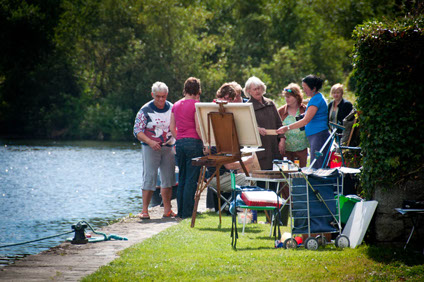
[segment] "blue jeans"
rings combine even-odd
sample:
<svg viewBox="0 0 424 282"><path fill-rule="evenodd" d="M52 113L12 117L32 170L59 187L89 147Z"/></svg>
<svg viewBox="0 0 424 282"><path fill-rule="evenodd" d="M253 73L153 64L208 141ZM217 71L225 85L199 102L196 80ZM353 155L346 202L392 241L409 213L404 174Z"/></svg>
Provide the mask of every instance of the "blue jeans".
<svg viewBox="0 0 424 282"><path fill-rule="evenodd" d="M307 136L310 144L310 163L312 163L315 158L315 153L316 151L320 151L322 147L325 143L330 135L328 131L329 130L325 130L309 136ZM325 157L328 152L329 143L326 147L322 152L322 156L318 158L317 159L313 166L315 169L322 168Z"/></svg>
<svg viewBox="0 0 424 282"><path fill-rule="evenodd" d="M191 166L192 158L203 156L203 143L201 140L192 138L184 138L176 141L176 152L177 164L179 168L179 180L177 194L178 216L182 218L187 218L192 216L194 205L194 198L197 187L197 182L200 172L200 166Z"/></svg>

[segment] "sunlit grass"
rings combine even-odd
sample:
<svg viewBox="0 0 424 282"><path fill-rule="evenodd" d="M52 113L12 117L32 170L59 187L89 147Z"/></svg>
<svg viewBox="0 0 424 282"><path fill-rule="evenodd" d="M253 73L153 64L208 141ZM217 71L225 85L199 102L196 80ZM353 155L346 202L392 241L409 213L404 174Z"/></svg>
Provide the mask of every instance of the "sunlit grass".
<svg viewBox="0 0 424 282"><path fill-rule="evenodd" d="M190 229L190 220L186 220L143 242L123 251L121 257L110 264L101 268L95 273L86 277L83 281L128 281L147 280L151 281L188 280L215 280L219 281L240 280L252 281L259 280L293 280L297 281L320 280L408 280L422 281L424 277L424 257L419 254L406 253L399 249L380 248L363 245L355 249L338 249L333 244L313 252L306 250L302 247L294 250L278 249L274 248L274 237L269 238L270 226L266 224L247 224L245 235L241 235L241 225L239 225L239 239L237 243L237 250L232 249L230 233L231 227L231 217L223 216L222 226L218 229L218 219L217 215L211 213L198 216L195 227ZM290 230L286 226L281 232ZM258 220L265 221L265 217Z"/></svg>

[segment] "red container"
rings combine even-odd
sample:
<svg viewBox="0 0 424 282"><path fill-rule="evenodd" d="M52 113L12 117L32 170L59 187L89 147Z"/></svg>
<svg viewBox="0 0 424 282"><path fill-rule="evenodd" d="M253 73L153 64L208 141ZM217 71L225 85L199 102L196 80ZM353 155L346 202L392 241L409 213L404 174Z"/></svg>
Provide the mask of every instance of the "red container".
<svg viewBox="0 0 424 282"><path fill-rule="evenodd" d="M342 165L341 155L339 153L333 152L332 151L330 158L330 168L332 168L341 167Z"/></svg>

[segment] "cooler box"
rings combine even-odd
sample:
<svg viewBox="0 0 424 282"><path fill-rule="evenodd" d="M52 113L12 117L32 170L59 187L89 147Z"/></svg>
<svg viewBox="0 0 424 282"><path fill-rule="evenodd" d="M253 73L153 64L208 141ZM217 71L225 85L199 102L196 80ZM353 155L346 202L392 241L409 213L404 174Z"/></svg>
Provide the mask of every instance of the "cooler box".
<svg viewBox="0 0 424 282"><path fill-rule="evenodd" d="M341 219L341 223L346 224L353 209L356 203L362 201L359 199L347 197L343 195L339 195L334 197L337 198L335 199L339 198Z"/></svg>

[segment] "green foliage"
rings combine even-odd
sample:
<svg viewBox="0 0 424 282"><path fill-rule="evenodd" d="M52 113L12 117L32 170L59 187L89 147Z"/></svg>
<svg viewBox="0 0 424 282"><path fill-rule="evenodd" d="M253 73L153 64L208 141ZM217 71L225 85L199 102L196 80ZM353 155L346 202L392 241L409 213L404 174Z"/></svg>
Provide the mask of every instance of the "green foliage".
<svg viewBox="0 0 424 282"><path fill-rule="evenodd" d="M352 77L355 81L358 97L357 101L360 113L361 135L361 146L364 153L363 164L364 168L362 177L364 190L371 194L375 186L379 184L388 187L401 180L407 175L412 176L409 172L417 172L423 169L424 149L424 132L421 119L424 106L422 75L424 71L424 58L422 52L424 48L424 20L422 15L418 17L407 17L398 21L388 21L384 23L376 21L370 22L357 27L354 34L356 40L354 56L354 72Z"/></svg>
<svg viewBox="0 0 424 282"><path fill-rule="evenodd" d="M190 76L200 77L202 84L202 101L212 101L217 90L224 82L237 81L242 85L251 75L257 75L267 84L269 97L277 98L284 86L291 82L300 83L301 78L310 73L319 74L328 81L328 85L344 81L352 69L349 54L354 42L351 36L354 26L369 18L394 15L408 10L407 6L395 5L396 1L347 0L289 1L223 0L189 1L137 0L44 0L28 1L0 0L0 88L0 133L8 135L18 134L24 137L89 138L101 136L99 126L88 122L101 121L87 115L98 107L112 112L119 108L126 113L130 111L135 115L141 105L151 99L150 88L155 81L164 81L170 89L169 98L171 102L177 101L181 96L184 81ZM112 133L104 134L102 138L132 138L126 130L117 129ZM134 116L123 123L133 123ZM110 115L98 115L106 119ZM101 124L111 123L105 120Z"/></svg>
<svg viewBox="0 0 424 282"><path fill-rule="evenodd" d="M248 224L244 235L239 224L239 238L237 242L237 250L233 250L231 246L231 217L223 215L221 228L217 228L219 217L215 214L203 214L197 217L195 228L190 227L190 219L186 219L177 225L169 228L155 236L124 250L119 258L90 275L85 277L82 281L241 281L339 281L343 280L364 281L391 281L406 280L421 281L424 277L423 262L423 255L385 247L375 247L363 245L353 249L349 248L339 249L332 245L328 245L315 251L306 250L302 247L292 250L274 248L274 238L269 236L270 226L266 224ZM283 227L282 232L289 232L289 227ZM265 221L265 216L259 216L259 220Z"/></svg>
<svg viewBox="0 0 424 282"><path fill-rule="evenodd" d="M96 104L87 108L81 124L81 137L85 139L114 140L122 140L122 136L127 137L127 140L131 140L133 125L131 121L134 117L131 110L122 110L119 106L115 107L108 104Z"/></svg>
<svg viewBox="0 0 424 282"><path fill-rule="evenodd" d="M59 22L59 16L62 12L59 1L9 1L1 0L0 6L0 51L2 55L0 59L0 113L0 132L12 135L38 137L52 137L65 128L70 128L74 122L78 121L79 97L79 85L69 64L65 54L56 50L53 40L55 29Z"/></svg>

